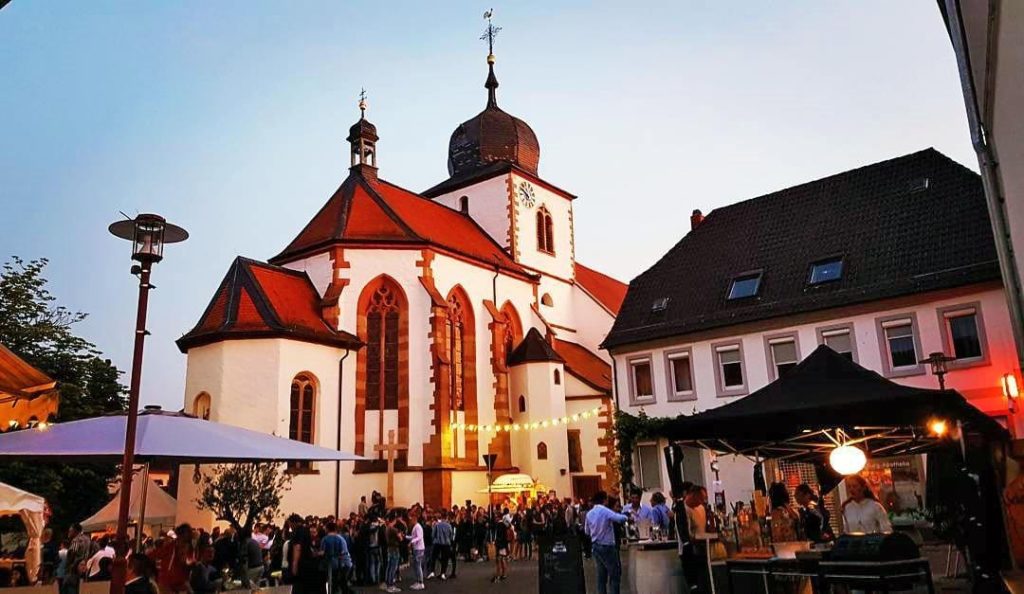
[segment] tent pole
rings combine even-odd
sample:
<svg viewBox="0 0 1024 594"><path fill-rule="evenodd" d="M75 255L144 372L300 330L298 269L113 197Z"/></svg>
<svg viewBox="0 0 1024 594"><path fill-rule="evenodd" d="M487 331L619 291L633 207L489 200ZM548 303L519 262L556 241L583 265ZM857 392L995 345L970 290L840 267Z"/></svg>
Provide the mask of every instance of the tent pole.
<svg viewBox="0 0 1024 594"><path fill-rule="evenodd" d="M139 513L136 525L136 544L135 551L142 551L142 535L145 517L147 498L149 483L149 461L142 465L142 488L140 496Z"/></svg>

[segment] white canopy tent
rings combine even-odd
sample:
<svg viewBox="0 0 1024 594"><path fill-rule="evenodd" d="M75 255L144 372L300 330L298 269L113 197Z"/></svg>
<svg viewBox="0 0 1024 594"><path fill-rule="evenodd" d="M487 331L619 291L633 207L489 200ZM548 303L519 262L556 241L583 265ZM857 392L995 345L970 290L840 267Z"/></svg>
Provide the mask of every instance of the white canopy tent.
<svg viewBox="0 0 1024 594"><path fill-rule="evenodd" d="M44 517L45 501L42 497L16 488L6 484L0 483L0 516L18 515L24 524L29 539L25 555L26 568L28 576L30 582L34 582L39 570L41 559L41 537L45 521Z"/></svg>
<svg viewBox="0 0 1024 594"><path fill-rule="evenodd" d="M130 498L129 523L138 526L141 517L143 525L166 527L173 527L176 516L176 499L167 493L152 480L133 480L132 484ZM111 531L116 529L120 500L119 492L102 508L92 516L81 522L84 532ZM143 487L147 488L143 497Z"/></svg>

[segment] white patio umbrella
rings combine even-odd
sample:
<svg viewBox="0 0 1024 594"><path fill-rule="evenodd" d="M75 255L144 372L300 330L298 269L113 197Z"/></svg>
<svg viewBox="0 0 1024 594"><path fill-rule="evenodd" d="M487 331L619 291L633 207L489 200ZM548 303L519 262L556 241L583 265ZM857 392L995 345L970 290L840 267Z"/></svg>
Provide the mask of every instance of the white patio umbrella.
<svg viewBox="0 0 1024 594"><path fill-rule="evenodd" d="M27 574L30 581L34 581L39 570L41 557L41 536L44 526L45 501L42 497L22 490L6 484L0 483L0 516L17 515L21 518L28 534L29 540L25 556Z"/></svg>
<svg viewBox="0 0 1024 594"><path fill-rule="evenodd" d="M350 461L366 459L360 456L251 430L201 419L186 414L162 411L157 407L148 407L139 414L136 441L135 460L140 463L162 460L188 464L232 463L264 461L286 462L301 461ZM45 427L0 434L0 458L33 459L59 459L63 461L99 461L120 462L123 456L127 415L119 414L54 424Z"/></svg>

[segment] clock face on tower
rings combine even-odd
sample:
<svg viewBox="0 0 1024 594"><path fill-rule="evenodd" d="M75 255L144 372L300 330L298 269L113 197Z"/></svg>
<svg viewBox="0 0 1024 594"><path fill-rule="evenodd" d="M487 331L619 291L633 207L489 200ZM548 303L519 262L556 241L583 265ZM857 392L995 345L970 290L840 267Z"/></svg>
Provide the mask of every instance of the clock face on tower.
<svg viewBox="0 0 1024 594"><path fill-rule="evenodd" d="M536 202L536 195L533 187L529 182L523 181L518 185L518 196L521 204L527 208L532 208Z"/></svg>

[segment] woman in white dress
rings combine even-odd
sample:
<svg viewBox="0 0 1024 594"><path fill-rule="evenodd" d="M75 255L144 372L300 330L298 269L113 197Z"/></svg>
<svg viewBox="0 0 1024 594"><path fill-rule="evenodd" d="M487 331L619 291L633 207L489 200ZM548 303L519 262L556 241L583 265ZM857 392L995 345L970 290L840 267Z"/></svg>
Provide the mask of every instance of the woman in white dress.
<svg viewBox="0 0 1024 594"><path fill-rule="evenodd" d="M848 499L842 504L843 526L844 533L892 533L892 526L888 514L883 505L877 501L866 480L859 475L850 475L845 479L845 483Z"/></svg>

